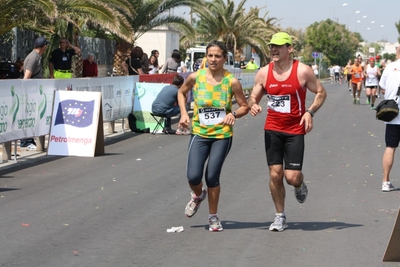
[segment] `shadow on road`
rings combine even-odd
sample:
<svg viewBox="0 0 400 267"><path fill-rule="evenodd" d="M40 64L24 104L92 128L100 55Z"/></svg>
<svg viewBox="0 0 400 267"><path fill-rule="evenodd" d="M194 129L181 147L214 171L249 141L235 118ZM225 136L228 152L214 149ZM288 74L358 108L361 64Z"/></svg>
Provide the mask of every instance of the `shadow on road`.
<svg viewBox="0 0 400 267"><path fill-rule="evenodd" d="M288 228L284 231L293 230L314 231L329 230L327 229L340 230L355 227L360 227L364 225L360 224L350 224L342 222L288 222ZM228 221L221 221L222 225L225 230L243 229L258 228L268 230L270 225L273 222L250 222ZM193 228L203 228L203 226L206 230L210 226L202 224L203 225L196 225L190 226Z"/></svg>

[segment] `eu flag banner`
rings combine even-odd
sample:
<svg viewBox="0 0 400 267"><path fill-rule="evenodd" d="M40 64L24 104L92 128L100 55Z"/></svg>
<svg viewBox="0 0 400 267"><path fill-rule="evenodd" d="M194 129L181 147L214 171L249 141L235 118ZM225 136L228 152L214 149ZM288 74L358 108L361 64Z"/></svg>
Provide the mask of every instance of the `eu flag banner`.
<svg viewBox="0 0 400 267"><path fill-rule="evenodd" d="M54 125L63 124L70 125L76 127L83 128L92 125L93 118L94 104L94 100L90 101L80 101L72 99L70 100L64 100L59 103Z"/></svg>
<svg viewBox="0 0 400 267"><path fill-rule="evenodd" d="M75 91L56 90L54 96L53 114L48 142L48 155L71 156L83 156L92 157L96 155L104 154L104 140L102 112L101 92Z"/></svg>

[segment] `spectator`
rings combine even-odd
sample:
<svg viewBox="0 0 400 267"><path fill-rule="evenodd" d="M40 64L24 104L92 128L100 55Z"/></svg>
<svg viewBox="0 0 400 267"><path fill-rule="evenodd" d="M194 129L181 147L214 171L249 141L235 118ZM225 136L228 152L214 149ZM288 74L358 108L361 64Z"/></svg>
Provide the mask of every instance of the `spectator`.
<svg viewBox="0 0 400 267"><path fill-rule="evenodd" d="M12 64L12 72L11 70L9 78L14 79L22 79L24 76L24 69L23 65L24 63L21 59L18 60Z"/></svg>
<svg viewBox="0 0 400 267"><path fill-rule="evenodd" d="M389 122L386 122L385 135L385 139L386 147L383 156L382 161L383 169L382 192L389 192L394 190L394 187L390 180L390 173L393 166L394 161L395 153L400 141L400 115L399 115ZM396 52L396 61L392 63L388 63L385 68L380 79L379 84L383 93L385 100L390 99L395 99L399 87L400 81L400 47L397 47Z"/></svg>
<svg viewBox="0 0 400 267"><path fill-rule="evenodd" d="M152 50L151 53L151 55L154 55L157 59L157 63L158 61L159 55L159 51L157 50ZM159 65L159 69L160 71L163 67L163 65Z"/></svg>
<svg viewBox="0 0 400 267"><path fill-rule="evenodd" d="M184 61L182 61L181 60L180 65L177 70L177 73L182 73L187 72L187 68L186 65Z"/></svg>
<svg viewBox="0 0 400 267"><path fill-rule="evenodd" d="M159 73L159 69L158 60L156 56L155 55L151 55L149 59L149 73L147 74L157 74Z"/></svg>
<svg viewBox="0 0 400 267"><path fill-rule="evenodd" d="M255 70L259 68L259 66L254 62L254 58L251 58L249 62L247 63L245 68L249 70Z"/></svg>
<svg viewBox="0 0 400 267"><path fill-rule="evenodd" d="M60 41L60 47L56 49L52 52L50 57L49 64L50 78L73 78L73 73L71 69L72 61L72 57L77 54L81 53L81 49L71 44L70 43L67 38L62 38Z"/></svg>
<svg viewBox="0 0 400 267"><path fill-rule="evenodd" d="M130 56L124 63L123 61L122 67L126 75L143 75L144 73L142 69L142 65L140 60L142 59L143 55L143 51L141 47L137 46L132 49Z"/></svg>
<svg viewBox="0 0 400 267"><path fill-rule="evenodd" d="M98 67L96 62L95 61L95 56L91 53L89 53L88 58L84 60L83 61L83 68L82 77L97 77L98 75Z"/></svg>
<svg viewBox="0 0 400 267"><path fill-rule="evenodd" d="M175 50L174 50L170 58L168 59L167 60L162 69L161 73L176 73L178 69L181 65L181 61L182 61L179 51Z"/></svg>
<svg viewBox="0 0 400 267"><path fill-rule="evenodd" d="M314 63L312 66L312 69L317 78L318 78L319 73L318 66L318 65Z"/></svg>
<svg viewBox="0 0 400 267"><path fill-rule="evenodd" d="M145 53L144 52L141 60L142 68L142 70L144 74L149 74L149 59L147 54Z"/></svg>
<svg viewBox="0 0 400 267"><path fill-rule="evenodd" d="M35 40L34 44L34 48L30 54L26 57L23 64L25 71L23 78L26 79L39 79L43 78L43 67L41 58L46 50L48 43L44 37L40 37ZM36 144L33 138L26 139L20 139L20 147L28 147L28 149L35 150L36 148Z"/></svg>
<svg viewBox="0 0 400 267"><path fill-rule="evenodd" d="M180 112L179 106L177 104L177 94L179 89L182 85L184 81L183 77L177 74L173 79L172 84L164 87L157 96L152 105L152 113L162 115L167 115L164 127L166 132L162 132L169 134L174 134L177 132L171 128L171 117L178 115Z"/></svg>

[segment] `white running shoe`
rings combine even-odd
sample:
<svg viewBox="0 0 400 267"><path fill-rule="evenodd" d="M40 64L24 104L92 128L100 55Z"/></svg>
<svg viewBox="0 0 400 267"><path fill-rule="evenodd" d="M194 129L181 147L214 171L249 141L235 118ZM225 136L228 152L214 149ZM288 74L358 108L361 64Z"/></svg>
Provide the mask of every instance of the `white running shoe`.
<svg viewBox="0 0 400 267"><path fill-rule="evenodd" d="M388 182L383 182L382 185L382 191L385 192L389 192L394 190L394 187L390 181Z"/></svg>
<svg viewBox="0 0 400 267"><path fill-rule="evenodd" d="M269 230L272 231L276 231L280 232L287 228L289 226L286 223L286 218L285 216L277 215L276 216L273 223L270 225Z"/></svg>

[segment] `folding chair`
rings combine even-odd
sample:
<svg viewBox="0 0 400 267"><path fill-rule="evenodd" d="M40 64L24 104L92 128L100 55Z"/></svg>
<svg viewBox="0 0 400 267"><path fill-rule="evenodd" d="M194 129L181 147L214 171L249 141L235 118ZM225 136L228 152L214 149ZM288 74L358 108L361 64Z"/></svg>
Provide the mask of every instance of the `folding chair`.
<svg viewBox="0 0 400 267"><path fill-rule="evenodd" d="M156 122L156 126L152 132L153 135L155 135L155 134L159 128L162 128L165 133L168 134L168 132L165 127L164 124L164 120L165 122L166 115L162 114L158 114L150 113L153 118Z"/></svg>

